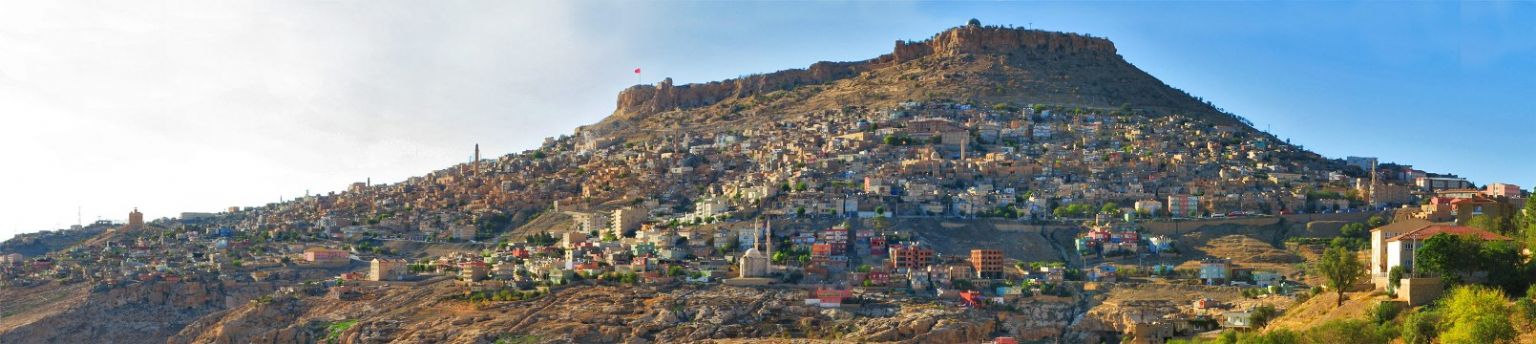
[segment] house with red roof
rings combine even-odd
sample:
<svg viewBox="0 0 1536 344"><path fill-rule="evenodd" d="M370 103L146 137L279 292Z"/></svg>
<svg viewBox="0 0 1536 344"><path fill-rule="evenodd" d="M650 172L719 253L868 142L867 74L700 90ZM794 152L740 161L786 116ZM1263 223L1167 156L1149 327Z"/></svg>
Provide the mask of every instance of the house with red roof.
<svg viewBox="0 0 1536 344"><path fill-rule="evenodd" d="M1424 241L1438 234L1446 234L1478 239L1484 241L1506 241L1513 240L1508 237L1481 229L1445 223L1437 223L1414 219L1406 219L1371 230L1371 261L1368 267L1374 284L1379 289L1384 289L1389 282L1387 277L1393 267L1402 266L1405 271L1412 271L1415 260L1415 253L1423 245Z"/></svg>
<svg viewBox="0 0 1536 344"><path fill-rule="evenodd" d="M1513 211L1523 205L1515 199L1504 197L1491 197L1478 192L1469 191L1466 195L1447 192L1438 193L1436 197L1431 198L1427 204L1421 206L1419 211L1414 214L1414 218L1437 222L1454 221L1458 224L1467 224L1474 216L1483 216L1496 217L1503 216L1505 212Z"/></svg>

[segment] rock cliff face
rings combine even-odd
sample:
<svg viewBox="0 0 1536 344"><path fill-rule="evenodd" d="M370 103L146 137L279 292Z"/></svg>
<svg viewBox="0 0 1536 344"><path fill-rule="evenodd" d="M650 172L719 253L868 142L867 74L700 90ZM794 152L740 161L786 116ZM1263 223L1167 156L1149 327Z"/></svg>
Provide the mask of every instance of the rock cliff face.
<svg viewBox="0 0 1536 344"><path fill-rule="evenodd" d="M91 238L103 232L108 226L93 225L77 230L52 231L44 233L24 233L0 243L0 253L20 253L27 257L34 257L72 246L80 242Z"/></svg>
<svg viewBox="0 0 1536 344"><path fill-rule="evenodd" d="M133 343L161 342L178 332L186 325L207 314L242 305L248 300L270 292L277 287L264 283L145 283L84 294L84 301L68 303L66 309L15 327L0 334L0 343L56 342L61 343L75 343L110 342Z"/></svg>
<svg viewBox="0 0 1536 344"><path fill-rule="evenodd" d="M1040 56L1049 55L1098 60L1118 59L1115 48L1110 40L1082 35L1047 31L969 25L944 31L925 41L897 41L892 53L868 60L852 62L818 62L805 69L793 69L726 80L697 84L674 85L670 77L655 85L637 85L619 93L616 116L627 117L681 108L689 108L709 105L733 97L741 97L787 89L802 85L819 84L851 77L870 70L891 66L930 56L945 58L969 54L1019 54L1027 56Z"/></svg>
<svg viewBox="0 0 1536 344"><path fill-rule="evenodd" d="M912 42L898 41L893 54L876 60L892 60L897 63L913 60L931 55L943 57L948 57L963 54L999 54L1020 53L1069 55L1093 59L1108 59L1117 57L1115 48L1112 42L1106 39L1074 34L1045 31L968 25L944 31L925 41Z"/></svg>
<svg viewBox="0 0 1536 344"><path fill-rule="evenodd" d="M819 62L806 69L794 69L765 74L761 74L735 79L698 84L674 85L671 79L667 78L655 85L638 85L622 91L619 95L617 115L628 116L657 112L678 108L688 108L709 105L730 97L739 97L785 89L800 85L815 84L848 77L867 70L873 66L866 60L865 62Z"/></svg>

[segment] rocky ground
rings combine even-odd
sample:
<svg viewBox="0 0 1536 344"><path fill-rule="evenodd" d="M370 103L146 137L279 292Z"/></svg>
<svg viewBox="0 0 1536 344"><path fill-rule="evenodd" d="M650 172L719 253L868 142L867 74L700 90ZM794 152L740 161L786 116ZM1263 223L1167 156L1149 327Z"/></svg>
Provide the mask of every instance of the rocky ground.
<svg viewBox="0 0 1536 344"><path fill-rule="evenodd" d="M440 342L487 343L500 339L558 343L643 343L658 342L763 341L806 339L834 341L945 343L979 341L1010 332L1049 333L1045 328L1060 324L1039 324L1025 315L1001 316L994 312L973 310L941 302L894 302L869 298L863 306L826 309L802 305L808 290L792 288L745 288L716 285L708 286L676 285L670 287L587 285L567 287L535 299L522 301L472 303L449 298L459 291L450 280L417 285L370 288L364 301L343 301L300 293L279 295L270 302L256 302L195 322L169 340L173 343L260 343L315 342L325 339L329 325L356 320L356 324L331 336L342 343ZM1066 307L1036 301L1035 314L1051 315Z"/></svg>
<svg viewBox="0 0 1536 344"><path fill-rule="evenodd" d="M267 294L276 289L275 285L268 283L147 283L136 284L94 292L88 291L82 283L69 286L45 285L32 290L34 297L55 298L45 304L0 319L0 343L27 343L34 342L79 343L107 342L130 343L157 343L175 334L188 324L210 313L242 305L248 300ZM4 300L27 300L32 297L20 296L13 298L8 295ZM25 290L9 290L8 292L26 292ZM16 303L7 301L8 306Z"/></svg>
<svg viewBox="0 0 1536 344"><path fill-rule="evenodd" d="M1267 301L1241 298L1238 288L1147 284L1105 284L1064 297L1044 296L1020 299L983 309L965 308L953 300L937 300L858 292L852 303L836 310L803 305L811 290L792 287L747 288L718 285L620 285L582 284L557 288L549 294L522 301L470 302L457 298L464 290L452 279L440 278L419 282L357 287L365 296L348 302L327 295L326 289L315 285L281 286L270 284L147 283L94 292L76 287L30 290L48 304L0 319L0 343L91 342L104 338L126 343L293 343L418 343L425 342L490 343L501 340L541 343L813 343L872 342L937 343L979 342L1003 335L1026 341L1096 342L1100 340L1118 341L1132 323L1183 311L1195 297L1208 297L1235 303ZM5 307L15 309L26 306L24 298L6 296Z"/></svg>

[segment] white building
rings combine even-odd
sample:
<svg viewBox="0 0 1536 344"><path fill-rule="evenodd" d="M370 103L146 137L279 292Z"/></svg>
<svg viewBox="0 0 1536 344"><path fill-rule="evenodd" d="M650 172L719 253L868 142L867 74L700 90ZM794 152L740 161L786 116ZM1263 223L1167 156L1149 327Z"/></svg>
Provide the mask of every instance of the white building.
<svg viewBox="0 0 1536 344"><path fill-rule="evenodd" d="M719 197L710 196L702 199L696 202L695 207L694 217L702 219L703 218L713 217L725 213L729 210L729 205L725 200Z"/></svg>
<svg viewBox="0 0 1536 344"><path fill-rule="evenodd" d="M1162 208L1162 204L1155 200L1142 200L1134 203L1134 208L1136 212L1141 213L1155 214L1159 212Z"/></svg>
<svg viewBox="0 0 1536 344"><path fill-rule="evenodd" d="M1477 228L1434 223L1416 219L1407 219L1371 230L1371 261L1368 267L1373 283L1377 289L1384 289L1389 283L1388 277L1392 268L1402 266L1405 271L1412 271L1415 260L1415 253L1422 245L1424 240L1441 233L1462 236L1475 236L1482 240L1512 240L1507 237Z"/></svg>

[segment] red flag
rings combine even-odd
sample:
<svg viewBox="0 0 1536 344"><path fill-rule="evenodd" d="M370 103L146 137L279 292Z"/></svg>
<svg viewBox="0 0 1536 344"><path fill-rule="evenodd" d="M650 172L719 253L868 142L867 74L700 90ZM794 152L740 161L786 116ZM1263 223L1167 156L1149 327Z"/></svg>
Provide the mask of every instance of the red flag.
<svg viewBox="0 0 1536 344"><path fill-rule="evenodd" d="M636 68L635 70L634 68L634 73L637 74L641 74L641 68Z"/></svg>

